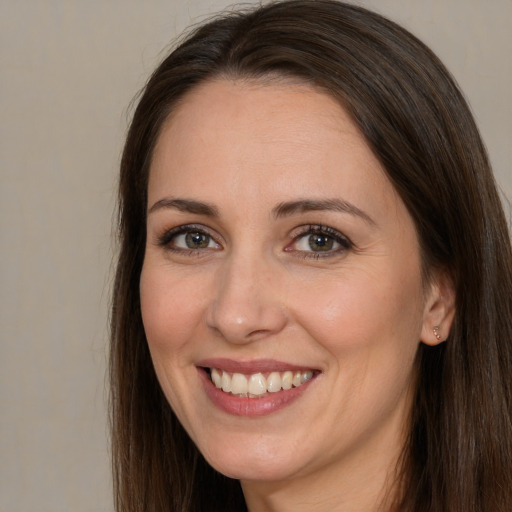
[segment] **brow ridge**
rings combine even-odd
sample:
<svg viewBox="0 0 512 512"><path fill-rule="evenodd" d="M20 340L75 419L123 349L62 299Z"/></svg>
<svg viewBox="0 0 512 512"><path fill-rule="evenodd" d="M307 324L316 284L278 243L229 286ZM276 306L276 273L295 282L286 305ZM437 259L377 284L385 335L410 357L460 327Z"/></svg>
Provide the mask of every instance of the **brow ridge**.
<svg viewBox="0 0 512 512"><path fill-rule="evenodd" d="M163 198L156 202L149 208L148 213L150 214L161 209L175 209L182 212L203 215L211 217L218 217L219 215L218 209L214 206L210 204L194 200L189 199L167 198Z"/></svg>
<svg viewBox="0 0 512 512"><path fill-rule="evenodd" d="M275 218L279 218L312 211L332 211L350 214L361 218L367 223L371 225L375 225L375 221L365 212L349 202L338 198L324 199L310 199L306 198L297 200L280 203L273 210L273 214Z"/></svg>
<svg viewBox="0 0 512 512"><path fill-rule="evenodd" d="M347 201L336 198L332 199L302 199L280 203L272 209L272 213L275 218L280 218L302 213L313 211L332 211L350 214L361 218L367 223L371 225L375 225L375 221L366 213L351 203ZM152 205L148 211L149 215L150 214L161 209L175 209L182 212L208 216L211 217L219 217L219 210L213 205L199 201L189 199L167 198L163 198Z"/></svg>

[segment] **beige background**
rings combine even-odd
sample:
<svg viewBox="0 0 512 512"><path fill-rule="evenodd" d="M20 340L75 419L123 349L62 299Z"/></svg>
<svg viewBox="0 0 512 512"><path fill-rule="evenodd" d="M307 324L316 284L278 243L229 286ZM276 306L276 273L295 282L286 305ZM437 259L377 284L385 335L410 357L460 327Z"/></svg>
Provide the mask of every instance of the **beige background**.
<svg viewBox="0 0 512 512"><path fill-rule="evenodd" d="M0 154L1 184L0 211L2 254L1 276L0 431L0 512L83 512L112 510L111 500L105 404L106 392L105 380L107 317L112 255L111 226L117 165L132 98L177 32L230 2L221 0L1 0L0 5ZM433 47L450 68L469 98L491 155L498 179L507 195L512 198L512 58L512 0L360 0L361 4L374 8L400 22Z"/></svg>

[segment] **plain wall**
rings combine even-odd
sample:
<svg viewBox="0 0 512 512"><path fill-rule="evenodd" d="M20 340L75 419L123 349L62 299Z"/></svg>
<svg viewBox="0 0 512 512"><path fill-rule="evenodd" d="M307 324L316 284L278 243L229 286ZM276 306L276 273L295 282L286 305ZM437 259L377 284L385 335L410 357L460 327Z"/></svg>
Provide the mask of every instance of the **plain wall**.
<svg viewBox="0 0 512 512"><path fill-rule="evenodd" d="M105 372L107 356L107 319L113 248L112 230L117 166L130 111L129 103L163 54L163 50L181 29L232 2L207 0L3 0L0 4L0 157L1 183L0 212L2 255L1 275L0 430L0 512L83 512L112 510L110 469L108 456ZM360 0L359 4L373 8L406 26L434 49L454 74L469 99L487 145L498 180L508 197L512 197L512 70L512 0Z"/></svg>

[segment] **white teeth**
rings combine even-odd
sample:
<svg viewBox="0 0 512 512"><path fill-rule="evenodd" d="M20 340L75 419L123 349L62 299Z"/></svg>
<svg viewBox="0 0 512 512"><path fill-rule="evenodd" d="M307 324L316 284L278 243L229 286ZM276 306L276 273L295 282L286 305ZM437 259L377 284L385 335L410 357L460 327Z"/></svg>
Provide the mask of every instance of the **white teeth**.
<svg viewBox="0 0 512 512"><path fill-rule="evenodd" d="M248 393L258 396L267 393L267 383L265 377L260 373L251 375L249 379L248 384Z"/></svg>
<svg viewBox="0 0 512 512"><path fill-rule="evenodd" d="M267 379L267 388L269 392L275 392L280 391L282 386L282 382L281 375L277 372L271 372Z"/></svg>
<svg viewBox="0 0 512 512"><path fill-rule="evenodd" d="M226 392L231 392L231 377L225 372L222 373L221 386L223 391Z"/></svg>
<svg viewBox="0 0 512 512"><path fill-rule="evenodd" d="M283 390L287 390L292 388L293 382L293 374L291 371L287 371L283 373L282 380L282 386Z"/></svg>
<svg viewBox="0 0 512 512"><path fill-rule="evenodd" d="M218 370L214 368L212 368L211 371L211 379L217 388L221 388L222 384L222 378Z"/></svg>
<svg viewBox="0 0 512 512"><path fill-rule="evenodd" d="M266 379L261 372L250 375L246 375L239 373L230 374L221 370L215 368L211 368L210 376L212 381L216 387L234 395L248 397L260 397L269 393L274 393L283 390L288 390L293 387L297 387L311 380L314 374L312 370L300 371L271 372Z"/></svg>
<svg viewBox="0 0 512 512"><path fill-rule="evenodd" d="M248 391L248 383L247 379L244 375L239 373L234 373L231 379L231 392L234 394L246 394Z"/></svg>
<svg viewBox="0 0 512 512"><path fill-rule="evenodd" d="M312 379L313 375L313 372L311 371L307 371L301 374L301 384L302 384Z"/></svg>

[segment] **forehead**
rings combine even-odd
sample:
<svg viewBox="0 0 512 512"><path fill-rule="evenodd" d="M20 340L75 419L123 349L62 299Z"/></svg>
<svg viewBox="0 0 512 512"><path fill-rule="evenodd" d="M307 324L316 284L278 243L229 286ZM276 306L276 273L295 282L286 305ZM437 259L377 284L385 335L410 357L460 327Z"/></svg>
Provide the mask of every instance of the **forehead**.
<svg viewBox="0 0 512 512"><path fill-rule="evenodd" d="M180 182L195 181L201 177L212 179L227 179L227 169L237 172L231 178L240 179L247 174L254 180L272 177L273 182L292 177L296 182L314 180L319 184L323 181L332 181L334 172L347 166L360 168L359 178L386 179L382 167L351 118L336 100L321 90L305 84L273 81L269 83L217 80L196 87L184 97L163 126L153 156L150 177L150 194L157 178L165 176L166 181ZM343 173L338 172L336 181L343 180Z"/></svg>

